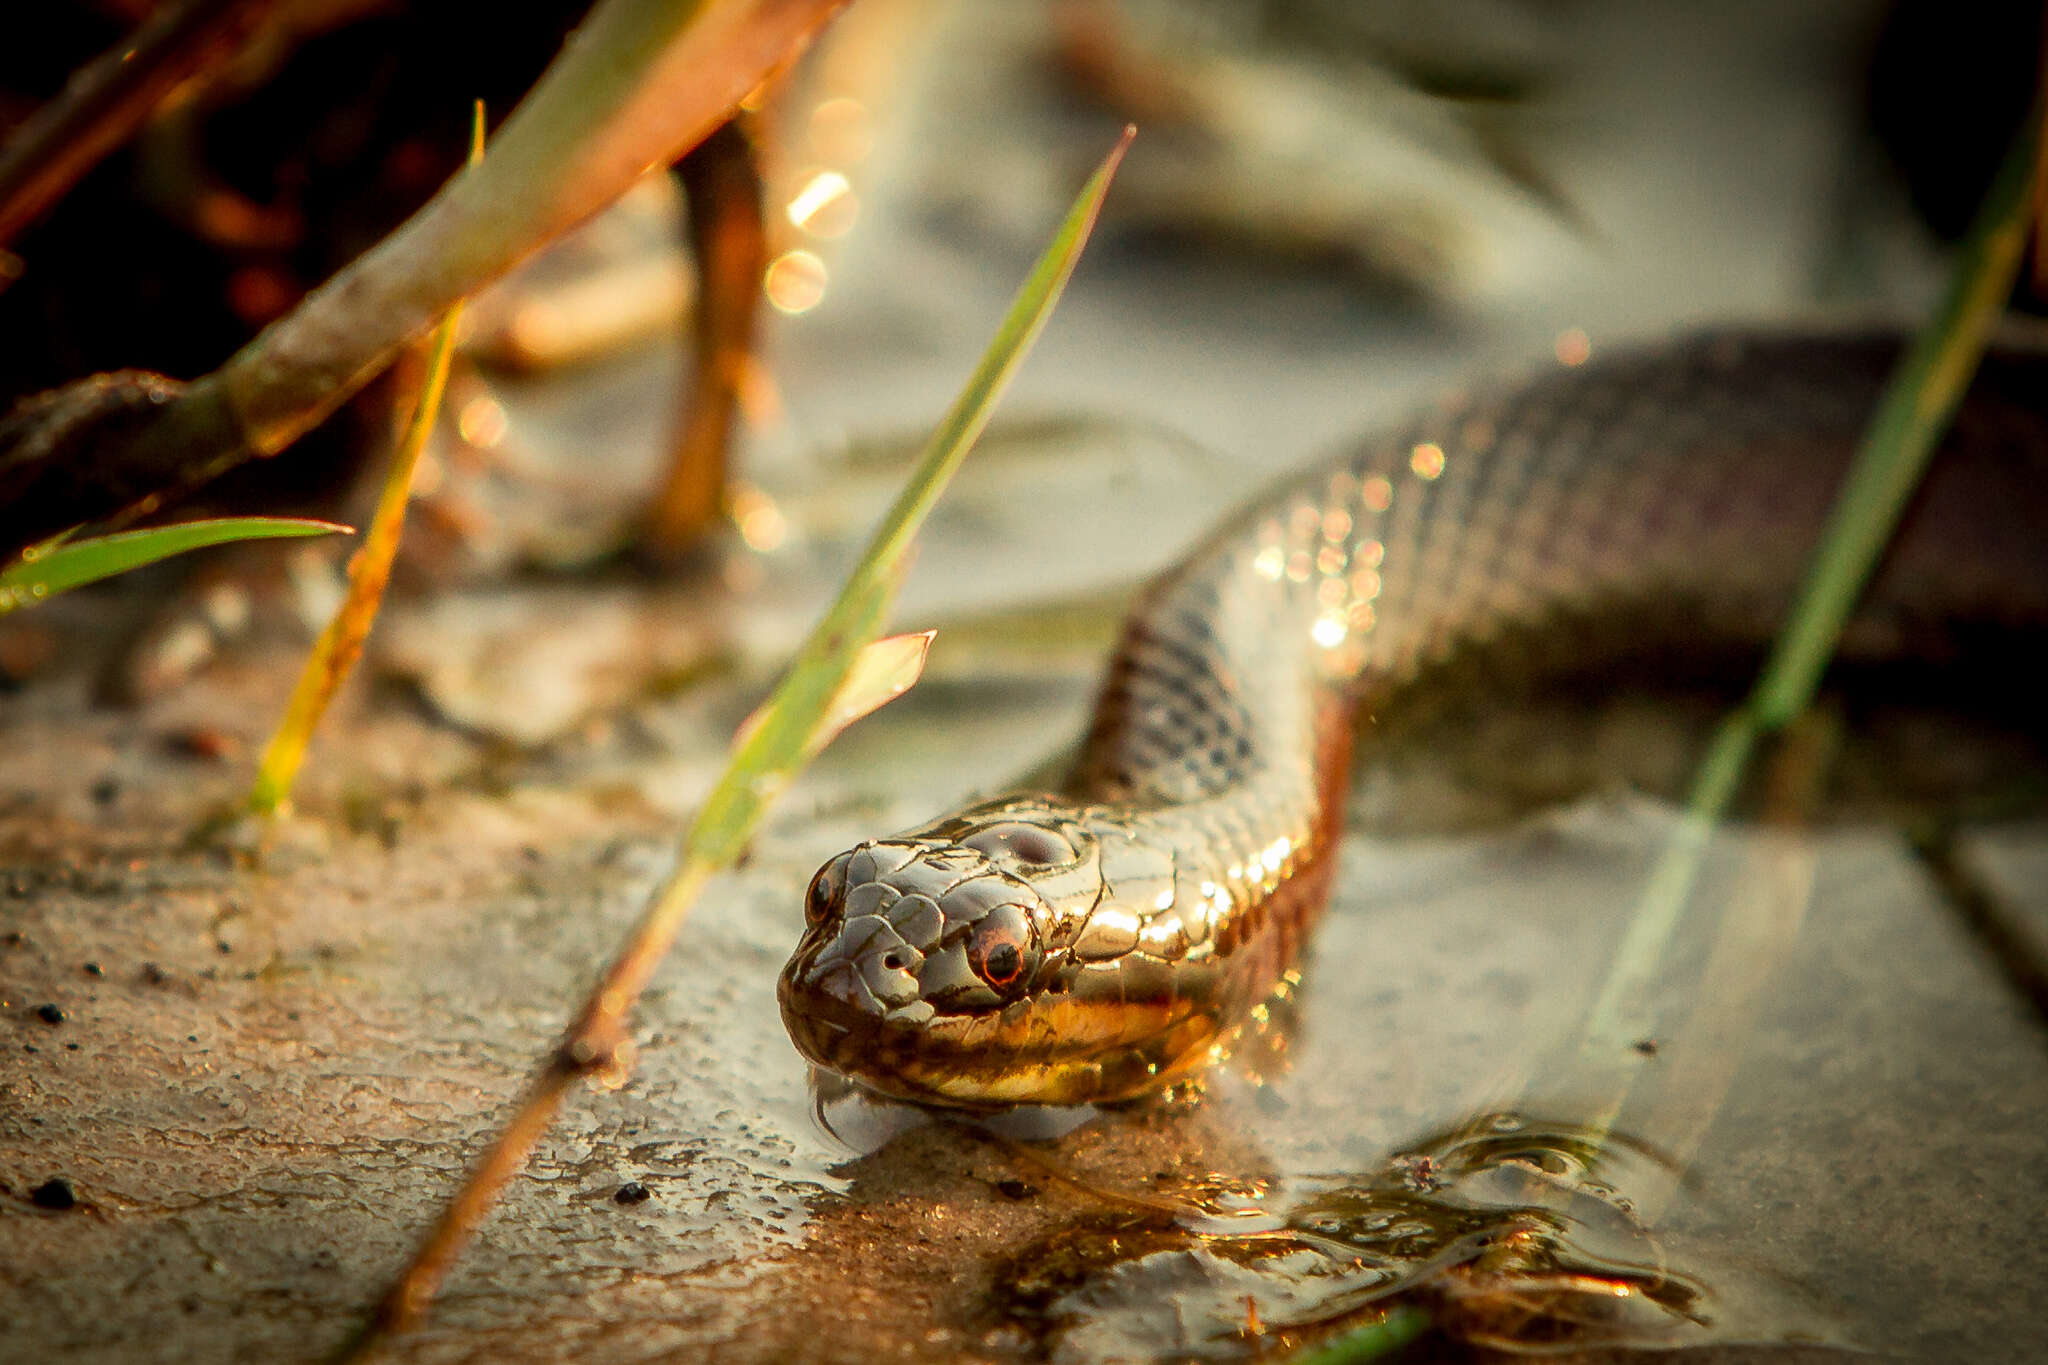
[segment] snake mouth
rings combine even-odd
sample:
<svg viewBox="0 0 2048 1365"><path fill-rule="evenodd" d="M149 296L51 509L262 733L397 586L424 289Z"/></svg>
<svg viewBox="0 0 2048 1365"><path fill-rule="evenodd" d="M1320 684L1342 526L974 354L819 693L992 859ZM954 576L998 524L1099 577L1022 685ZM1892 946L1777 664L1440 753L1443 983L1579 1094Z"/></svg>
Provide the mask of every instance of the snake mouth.
<svg viewBox="0 0 2048 1365"><path fill-rule="evenodd" d="M778 979L778 1001L785 1026L798 1052L813 1064L836 1073L877 1094L924 1104L983 1107L979 1086L969 1077L985 1065L1011 1065L968 1043L1002 1030L1005 1016L1018 1011L1001 1007L983 1012L937 1014L929 1003L917 998L893 1007L877 1000L864 987L858 964L833 955L829 942L807 938Z"/></svg>
<svg viewBox="0 0 2048 1365"><path fill-rule="evenodd" d="M810 982L794 960L778 982L778 998L785 1027L798 1052L810 1063L843 1076L866 1089L894 1098L929 1104L958 1104L943 1084L944 1068L933 1063L930 1054L932 1040L927 1020L878 1015L840 994Z"/></svg>
<svg viewBox="0 0 2048 1365"><path fill-rule="evenodd" d="M849 1061L865 1054L865 1044L886 1028L886 1021L840 991L829 988L833 975L809 966L806 955L791 962L779 979L777 994L783 1020L793 1042L808 1060L838 1070L847 1070Z"/></svg>
<svg viewBox="0 0 2048 1365"><path fill-rule="evenodd" d="M790 1038L807 1061L881 1097L947 1109L988 1112L1022 1106L1103 1103L1159 1086L1186 1069L1217 1035L1220 1021L1210 1012L1183 1007L1160 1013L1142 1033L1128 1034L1133 1013L1122 1005L1026 999L983 1012L942 1014L924 1022L878 1015L845 998L806 983L800 956L781 977L777 992ZM1047 1009L1063 1016L1055 1022L1042 1017Z"/></svg>

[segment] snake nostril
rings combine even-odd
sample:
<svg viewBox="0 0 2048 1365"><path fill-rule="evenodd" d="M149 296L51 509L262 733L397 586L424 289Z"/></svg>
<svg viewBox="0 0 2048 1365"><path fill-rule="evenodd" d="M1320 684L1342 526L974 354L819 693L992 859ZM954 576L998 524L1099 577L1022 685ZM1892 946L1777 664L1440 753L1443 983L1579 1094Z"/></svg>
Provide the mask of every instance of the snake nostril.
<svg viewBox="0 0 2048 1365"><path fill-rule="evenodd" d="M884 966L893 971L903 969L905 964L903 957L899 952L891 951L884 956L882 960Z"/></svg>

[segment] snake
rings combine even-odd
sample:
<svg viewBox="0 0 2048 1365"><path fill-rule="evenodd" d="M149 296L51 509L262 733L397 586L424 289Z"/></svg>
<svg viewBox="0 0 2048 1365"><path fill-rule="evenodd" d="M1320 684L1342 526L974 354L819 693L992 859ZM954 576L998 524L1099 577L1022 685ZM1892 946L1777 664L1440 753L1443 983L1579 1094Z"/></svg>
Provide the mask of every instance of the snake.
<svg viewBox="0 0 2048 1365"><path fill-rule="evenodd" d="M1256 1009L1292 978L1330 892L1354 757L1380 709L1454 674L1462 661L1537 679L1585 671L1623 687L1641 662L1713 640L1761 653L1790 606L1901 345L1896 335L1720 329L1456 391L1318 468L1294 474L1223 522L1143 590L1124 624L1077 758L1063 783L981 799L908 831L862 842L826 862L807 886L803 936L779 979L778 1000L792 1042L808 1061L883 1096L950 1109L1121 1103L1195 1076L1230 1050ZM2026 641L2048 622L2048 353L2015 344L1988 353L1842 637L1849 655L1975 661L1983 639Z"/></svg>

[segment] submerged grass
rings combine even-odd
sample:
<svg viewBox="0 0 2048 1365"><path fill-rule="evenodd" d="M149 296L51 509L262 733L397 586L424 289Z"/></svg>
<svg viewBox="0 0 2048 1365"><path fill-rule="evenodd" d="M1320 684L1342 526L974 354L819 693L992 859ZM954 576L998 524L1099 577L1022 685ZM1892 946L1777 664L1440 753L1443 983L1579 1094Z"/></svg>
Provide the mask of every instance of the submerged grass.
<svg viewBox="0 0 2048 1365"><path fill-rule="evenodd" d="M264 749L246 806L255 815L274 815L287 803L314 729L359 657L376 617L399 544L419 458L438 416L463 307L459 299L442 317L433 334L427 373L409 422L394 451L367 534L351 564L346 597L310 651L280 723ZM468 163L473 169L483 158L485 112L480 101L474 107Z"/></svg>
<svg viewBox="0 0 2048 1365"><path fill-rule="evenodd" d="M213 545L270 538L288 538L352 532L354 528L325 520L252 516L200 520L73 541L63 541L30 548L16 563L0 571L0 618L58 594L183 553Z"/></svg>
<svg viewBox="0 0 2048 1365"><path fill-rule="evenodd" d="M631 1062L626 1018L706 883L743 853L768 805L834 731L901 692L921 669L926 636L875 641L907 566L915 533L989 419L993 406L1042 329L1076 264L1133 131L1130 127L1086 183L1053 239L1016 295L986 352L926 446L915 470L836 598L801 647L769 699L737 736L731 758L683 840L678 867L659 889L496 1140L470 1174L359 1336L344 1349L342 1359L360 1359L422 1318L445 1276L504 1186L519 1172L572 1085L588 1077L622 1075Z"/></svg>
<svg viewBox="0 0 2048 1365"><path fill-rule="evenodd" d="M1804 582L1751 694L1720 724L1694 777L1685 812L1654 867L1581 1036L1580 1053L1602 1075L1624 1076L1591 1126L1596 1133L1612 1126L1643 1059L1631 1044L1654 1033L1653 982L1695 887L1713 831L1725 815L1761 742L1805 716L1850 615L1975 372L2014 284L2048 189L2044 166L2043 109L2036 108L2010 149L1971 229L1940 307L1897 364L1812 557ZM1289 1365L1328 1365L1375 1360L1399 1351L1433 1327L1430 1312L1408 1304L1370 1323L1288 1356Z"/></svg>
<svg viewBox="0 0 2048 1365"><path fill-rule="evenodd" d="M1900 360L1873 417L1808 568L1806 578L1751 695L1719 726L1694 777L1682 823L1667 843L1617 950L1613 967L1588 1017L1581 1051L1603 1063L1613 1058L1636 1058L1628 1044L1653 1032L1652 982L1691 896L1714 828L1729 808L1758 745L1806 711L1866 582L1890 539L1986 349L2018 274L2033 224L2041 181L2041 108L2030 113L1980 208L1940 307Z"/></svg>

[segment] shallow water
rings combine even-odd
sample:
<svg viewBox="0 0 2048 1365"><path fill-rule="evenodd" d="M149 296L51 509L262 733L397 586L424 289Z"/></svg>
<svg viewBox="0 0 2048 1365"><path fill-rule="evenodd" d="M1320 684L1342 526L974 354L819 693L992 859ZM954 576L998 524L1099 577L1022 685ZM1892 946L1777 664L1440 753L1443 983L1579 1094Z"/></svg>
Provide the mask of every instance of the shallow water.
<svg viewBox="0 0 2048 1365"><path fill-rule="evenodd" d="M1654 990L1665 1009L1615 1130L1605 1138L1588 1123L1610 1108L1619 1068L1567 1046L1672 816L1658 803L1597 797L1491 834L1349 840L1336 902L1293 996L1192 1105L1101 1116L1061 1139L1025 1147L1014 1134L903 1137L935 1121L890 1105L863 1126L828 1108L834 1134L879 1149L855 1166L854 1204L823 1217L861 1219L864 1191L913 1182L932 1148L988 1147L1033 1199L1057 1190L1080 1210L1021 1248L1004 1248L974 1316L988 1345L1056 1359L1249 1358L1371 1309L1383 1293L1427 1305L1464 1339L1514 1348L1800 1344L1943 1355L1957 1344L2020 1326L2030 1309L1942 1299L1922 1279L1935 1259L2021 1283L2046 1268L2002 1236L1983 1241L1982 1209L1941 1197L1958 1150L1996 1151L2022 1205L2041 1192L2024 1114L2045 1096L2038 1024L2010 1013L1967 939L1937 901L1922 899L1895 835L1840 828L1791 842L1779 834L1728 834L1714 854L1703 903L1738 908L1684 934ZM1844 1150L1853 1133L1884 1149ZM1967 1093L1974 1118L1945 1108Z"/></svg>

